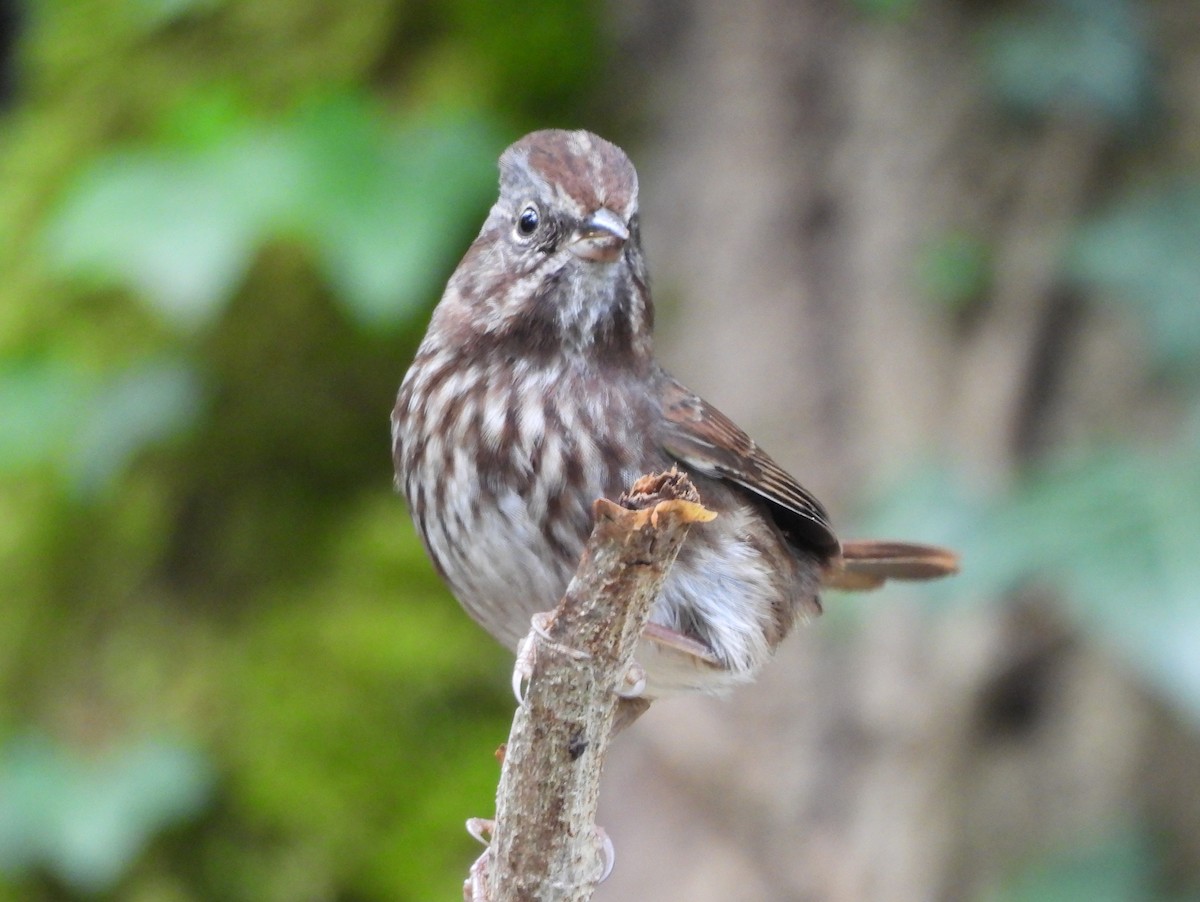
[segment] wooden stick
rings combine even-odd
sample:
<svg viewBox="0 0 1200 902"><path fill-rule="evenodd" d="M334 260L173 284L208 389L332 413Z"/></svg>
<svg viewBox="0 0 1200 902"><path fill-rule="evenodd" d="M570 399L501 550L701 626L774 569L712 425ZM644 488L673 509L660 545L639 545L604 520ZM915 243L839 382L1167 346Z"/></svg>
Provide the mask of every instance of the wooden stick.
<svg viewBox="0 0 1200 902"><path fill-rule="evenodd" d="M653 604L691 524L712 519L686 475L675 471L641 478L617 504L601 499L594 504L595 524L578 569L561 602L551 614L538 616L517 663L532 663L528 689L515 715L503 762L491 842L464 887L464 897L473 902L582 902L590 898L602 874L606 840L595 826L600 777L622 687L629 687L637 644Z"/></svg>

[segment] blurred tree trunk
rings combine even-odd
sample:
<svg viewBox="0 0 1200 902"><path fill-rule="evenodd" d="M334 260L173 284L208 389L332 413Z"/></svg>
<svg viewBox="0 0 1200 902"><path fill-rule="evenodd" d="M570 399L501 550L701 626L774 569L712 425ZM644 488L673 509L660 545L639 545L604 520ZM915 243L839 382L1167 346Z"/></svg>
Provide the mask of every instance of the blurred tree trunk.
<svg viewBox="0 0 1200 902"><path fill-rule="evenodd" d="M1093 123L1013 125L985 100L970 42L985 4L929 2L903 23L867 19L841 0L689 0L668 5L628 0L613 7L627 55L616 93L645 98L650 143L638 149L646 239L660 312L660 354L678 375L741 423L841 516L849 500L898 477L924 453L966 462L980 480L1006 481L1023 458L1105 421L1111 430L1150 416L1137 393L1137 363L1123 353L1120 326L1082 304L1054 280L1061 242L1101 177L1110 136ZM596 899L958 900L970 897L1018 863L1133 810L1177 826L1183 863L1194 870L1200 851L1195 813L1170 790L1172 772L1194 795L1200 771L1195 737L1148 701L1121 668L1055 617L1054 599L1030 596L930 613L915 594L892 592L873 597L830 596L826 606L859 606L864 626L847 634L826 621L798 630L757 685L724 698L663 702L614 748L600 819L617 843L618 867ZM995 277L971 311L954 316L922 297L914 267L927 243L959 229L988 238ZM644 34L669 35L667 43L644 43Z"/></svg>

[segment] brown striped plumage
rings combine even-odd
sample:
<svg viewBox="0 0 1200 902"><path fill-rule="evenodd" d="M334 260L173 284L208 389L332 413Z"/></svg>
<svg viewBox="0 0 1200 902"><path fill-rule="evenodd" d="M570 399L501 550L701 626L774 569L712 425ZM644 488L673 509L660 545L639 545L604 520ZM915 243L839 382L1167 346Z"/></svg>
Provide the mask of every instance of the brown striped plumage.
<svg viewBox="0 0 1200 902"><path fill-rule="evenodd" d="M800 617L818 614L821 582L850 586L874 585L890 576L924 579L954 570L954 556L935 548L899 543L839 545L823 506L754 444L735 424L660 369L652 355L653 311L640 241L635 170L621 149L587 132L543 131L526 136L502 155L500 197L450 281L398 396L392 419L395 473L432 560L466 610L510 648L529 630L530 615L554 607L575 569L591 524L591 502L598 497L616 497L639 476L678 464L690 473L708 507L720 513L714 522L693 528L657 603L638 657L648 674L648 696L689 689L714 690L751 678Z"/></svg>

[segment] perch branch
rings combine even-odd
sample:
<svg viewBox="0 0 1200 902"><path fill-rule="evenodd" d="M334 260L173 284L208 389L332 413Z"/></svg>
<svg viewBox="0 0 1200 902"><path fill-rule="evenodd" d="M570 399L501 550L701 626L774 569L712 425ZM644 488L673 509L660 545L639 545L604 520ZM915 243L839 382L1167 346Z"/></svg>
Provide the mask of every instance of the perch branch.
<svg viewBox="0 0 1200 902"><path fill-rule="evenodd" d="M594 503L595 525L578 570L555 611L537 616L521 657L530 665L528 689L515 715L505 754L489 848L476 863L463 891L469 902L551 902L579 902L589 899L602 874L606 840L595 824L599 782L621 690L637 680L634 653L651 608L691 524L712 519L686 475L675 471L641 478L617 504L603 499Z"/></svg>

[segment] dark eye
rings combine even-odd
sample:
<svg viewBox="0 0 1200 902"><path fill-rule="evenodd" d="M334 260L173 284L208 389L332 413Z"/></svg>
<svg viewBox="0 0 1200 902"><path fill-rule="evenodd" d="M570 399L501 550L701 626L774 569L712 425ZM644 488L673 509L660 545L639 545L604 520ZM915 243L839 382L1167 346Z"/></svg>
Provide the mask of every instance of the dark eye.
<svg viewBox="0 0 1200 902"><path fill-rule="evenodd" d="M517 221L517 233L523 237L527 237L531 235L537 230L540 220L539 214L536 206L530 204L525 207L520 214Z"/></svg>

